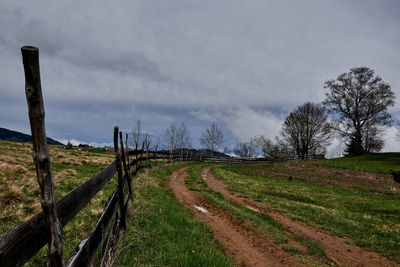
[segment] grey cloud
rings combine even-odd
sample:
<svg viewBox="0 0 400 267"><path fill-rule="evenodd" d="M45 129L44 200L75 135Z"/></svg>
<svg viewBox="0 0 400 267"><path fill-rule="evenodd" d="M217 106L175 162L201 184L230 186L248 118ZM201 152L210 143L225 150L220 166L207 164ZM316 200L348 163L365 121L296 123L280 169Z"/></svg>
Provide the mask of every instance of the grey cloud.
<svg viewBox="0 0 400 267"><path fill-rule="evenodd" d="M159 82L162 81L167 81L169 77L161 73L157 64L141 53L115 51L111 49L107 51L100 51L92 50L88 53L82 54L71 54L64 56L64 59L70 61L79 68L84 68L96 70L97 69L101 69L109 71L119 72L123 74L137 75L138 76Z"/></svg>
<svg viewBox="0 0 400 267"><path fill-rule="evenodd" d="M60 31L58 27L52 24L41 21L37 19L31 19L19 25L16 35L17 40L24 44L29 44L35 46L40 47L41 51L47 54L54 55L62 51L64 43L64 38Z"/></svg>
<svg viewBox="0 0 400 267"><path fill-rule="evenodd" d="M400 93L400 79L398 75L400 64L399 43L400 13L398 1L323 1L317 0L295 1L228 1L217 0L201 1L159 0L111 1L83 1L79 2L61 1L36 1L34 7L26 1L3 0L0 6L0 89L2 104L0 122L20 129L26 127L27 119L21 119L26 109L23 91L23 72L19 50L20 45L30 44L39 46L41 53L41 71L47 116L48 130L54 137L101 142L112 141L112 127L117 124L124 129L130 129L139 117L150 132L160 136L170 122L183 120L190 126L195 142L212 119L221 124L230 142L247 139L251 135L262 131L271 136L275 134L280 120L296 106L306 101L321 102L324 96L323 82L355 66L370 66L391 85L396 94ZM392 112L400 112L397 103Z"/></svg>

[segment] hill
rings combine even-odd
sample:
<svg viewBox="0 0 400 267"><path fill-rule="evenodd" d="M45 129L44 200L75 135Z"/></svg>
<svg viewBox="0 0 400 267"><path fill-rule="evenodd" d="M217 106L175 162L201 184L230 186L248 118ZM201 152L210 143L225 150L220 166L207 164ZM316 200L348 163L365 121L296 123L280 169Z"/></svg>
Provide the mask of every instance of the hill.
<svg viewBox="0 0 400 267"><path fill-rule="evenodd" d="M322 167L339 168L360 171L376 173L389 174L391 169L395 170L399 170L400 162L400 153L396 152L387 152L383 153L372 153L359 156L349 157L343 157L320 161L308 165L312 165Z"/></svg>
<svg viewBox="0 0 400 267"><path fill-rule="evenodd" d="M0 127L0 140L14 141L19 142L27 143L28 142L32 142L32 136L30 135ZM47 138L48 144L51 145L65 145L53 139L49 138Z"/></svg>

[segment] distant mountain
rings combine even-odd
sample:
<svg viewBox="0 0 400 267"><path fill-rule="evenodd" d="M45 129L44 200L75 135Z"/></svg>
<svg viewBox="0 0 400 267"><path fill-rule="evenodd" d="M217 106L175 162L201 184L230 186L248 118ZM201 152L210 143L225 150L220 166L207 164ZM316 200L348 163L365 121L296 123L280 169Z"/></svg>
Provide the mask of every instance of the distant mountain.
<svg viewBox="0 0 400 267"><path fill-rule="evenodd" d="M17 142L32 142L32 136L15 131L10 130L5 128L1 128L0 126L0 140L14 141ZM65 145L53 139L49 138L47 138L48 144L51 145Z"/></svg>

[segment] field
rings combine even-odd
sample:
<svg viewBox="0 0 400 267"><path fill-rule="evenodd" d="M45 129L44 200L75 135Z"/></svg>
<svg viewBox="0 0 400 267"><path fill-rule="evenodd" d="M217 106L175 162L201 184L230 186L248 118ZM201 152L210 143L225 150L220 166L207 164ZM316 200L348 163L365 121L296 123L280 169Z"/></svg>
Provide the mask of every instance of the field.
<svg viewBox="0 0 400 267"><path fill-rule="evenodd" d="M394 152L360 157L304 162L294 162L267 164L206 164L195 162L183 162L147 169L133 178L134 198L128 210L128 225L119 242L115 266L214 266L261 265L272 264L279 266L395 266L400 263L400 184L396 184L389 173L390 169L399 170L400 155ZM0 235L4 234L40 211L39 192L29 144L0 141ZM70 150L57 147L50 147L52 166L58 199L113 161L113 155ZM101 212L108 197L115 187L116 178L71 222L64 229L65 256L69 254L90 231ZM42 249L27 265L39 266L44 264L46 251Z"/></svg>
<svg viewBox="0 0 400 267"><path fill-rule="evenodd" d="M350 185L348 181L344 186L325 185L339 183L334 177L324 177L325 184L314 176L324 175L323 170L319 173L315 169L313 174L314 179L304 179L309 171L307 167L306 175L300 170L293 172L286 178L267 176L261 172L257 173L251 165L239 166L228 166L214 169L213 173L229 185L229 190L238 193L243 196L268 205L275 210L290 218L303 222L316 228L324 230L335 236L345 237L347 242L360 246L368 250L376 251L400 263L399 247L400 243L400 205L399 186L392 182L391 177L387 177L387 185L377 188L380 184L370 183L368 177L362 182L358 181ZM284 168L284 166L264 166L260 168L264 171L273 168ZM334 182L326 181L333 178Z"/></svg>
<svg viewBox="0 0 400 267"><path fill-rule="evenodd" d="M41 211L39 186L36 178L35 167L32 158L32 145L27 143L20 143L5 141L0 141L0 234L1 236L13 229L33 216ZM107 154L91 153L72 150L65 150L63 147L49 146L51 157L52 170L55 183L57 200L63 197L73 189L101 170L115 159L113 155ZM64 253L67 257L83 239L87 237L103 210L105 204L115 187L117 182L114 178L92 201L86 208L63 229ZM46 249L43 249L26 265L31 266L38 266L43 265L46 261Z"/></svg>

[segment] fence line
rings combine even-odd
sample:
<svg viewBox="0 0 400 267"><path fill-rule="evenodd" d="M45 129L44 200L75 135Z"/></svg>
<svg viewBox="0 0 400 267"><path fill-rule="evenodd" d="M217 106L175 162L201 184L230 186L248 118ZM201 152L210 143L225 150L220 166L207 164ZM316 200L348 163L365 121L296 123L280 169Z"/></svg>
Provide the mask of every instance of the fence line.
<svg viewBox="0 0 400 267"><path fill-rule="evenodd" d="M113 263L116 246L119 238L120 229L126 229L126 213L130 199L132 199L132 176L136 175L140 169L150 167L157 163L157 159L163 159L162 163L168 163L176 157L164 162L169 156L161 151L150 152L147 145L146 153L144 157L144 143L141 150L137 149L126 151L123 145L122 134L116 126L114 130L114 151L116 159L101 171L80 185L56 203L54 192L54 183L52 177L44 123L44 110L40 80L39 63L39 50L34 47L21 47L24 66L26 83L25 87L33 142L33 157L36 167L41 193L41 201L43 211L4 235L0 240L0 266L4 267L11 266L21 266L37 253L45 244L49 243L48 255L50 260L50 266L65 266L63 258L63 245L61 237L61 229L83 209L91 200L112 178L117 172L118 176L118 184L100 217L89 236L78 245L76 251L69 256L67 266L88 266L92 264L98 248L106 241L106 249L102 256L101 266L109 266ZM125 199L124 189L128 186L128 193ZM131 162L129 156L136 156ZM118 134L120 139L120 148L118 144ZM124 143L128 144L127 135ZM110 221L114 222L110 228Z"/></svg>
<svg viewBox="0 0 400 267"><path fill-rule="evenodd" d="M156 165L168 163L177 160L194 160L208 162L242 163L271 162L282 160L295 160L287 158L237 158L225 157L221 158L203 157L203 153L193 153L193 150L186 149L186 158L182 149L179 153L173 150L161 150L149 151L149 144L142 143L142 147L139 151L137 142L134 150L128 149L128 135L126 135L124 148L122 134L117 126L114 129L114 148L115 160L101 171L77 187L59 201L55 202L54 186L50 166L50 156L48 151L44 120L44 109L40 82L39 61L39 50L34 47L22 47L22 51L26 84L26 94L33 141L33 157L36 167L41 193L42 212L23 223L0 238L0 266L4 267L13 266L21 266L37 253L45 244L49 243L48 254L51 266L65 266L63 259L63 245L61 237L61 229L80 212L105 185L117 174L118 178L118 184L110 197L102 214L88 237L79 244L76 249L70 256L66 266L88 266L93 263L97 250L105 245L105 250L101 258L100 266L111 266L114 261L115 252L121 229L126 229L126 213L129 202L133 197L132 186L132 177L136 175L139 170ZM125 190L128 186L128 191L125 198Z"/></svg>
<svg viewBox="0 0 400 267"><path fill-rule="evenodd" d="M278 162L291 161L295 161L302 160L297 156L293 156L289 157L266 157L262 158L242 157L204 157L200 159L202 162L211 163L271 163ZM319 155L315 156L309 156L307 160L320 159L325 158L322 156Z"/></svg>

